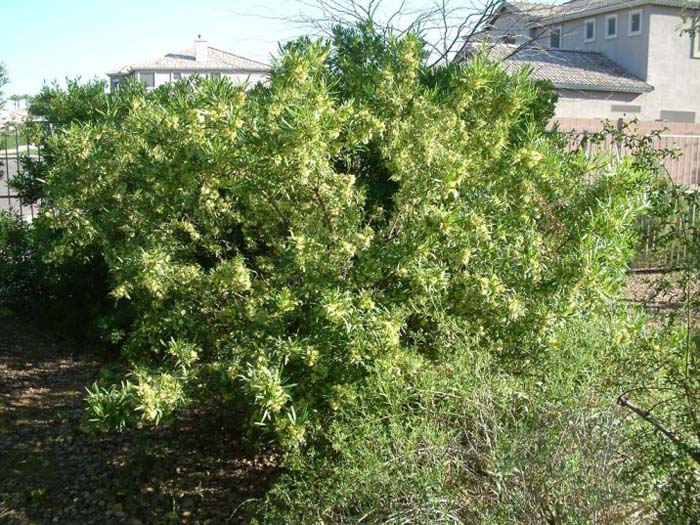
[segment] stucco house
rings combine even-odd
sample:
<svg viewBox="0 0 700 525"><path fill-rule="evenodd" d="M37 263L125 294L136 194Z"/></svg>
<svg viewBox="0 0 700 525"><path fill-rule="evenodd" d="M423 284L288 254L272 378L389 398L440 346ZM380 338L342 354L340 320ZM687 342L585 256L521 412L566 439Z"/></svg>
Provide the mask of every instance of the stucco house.
<svg viewBox="0 0 700 525"><path fill-rule="evenodd" d="M700 34L694 36L687 30L700 25L700 4L679 0L573 0L560 5L505 2L492 17L478 44L468 42L459 53L458 60L468 59L483 45L487 44L493 57L502 61L506 68L513 70L527 65L533 67L533 77L551 80L560 96L555 115L561 118L602 118L637 117L641 120L657 120L673 122L700 122Z"/></svg>
<svg viewBox="0 0 700 525"><path fill-rule="evenodd" d="M269 65L209 46L207 41L198 36L193 48L178 52L170 53L156 59L134 64L127 65L115 71L107 73L110 80L110 89L114 91L126 77L135 77L145 84L147 88L154 88L166 83L178 81L194 74L210 77L227 77L236 82L243 82L256 83L266 79L270 71Z"/></svg>

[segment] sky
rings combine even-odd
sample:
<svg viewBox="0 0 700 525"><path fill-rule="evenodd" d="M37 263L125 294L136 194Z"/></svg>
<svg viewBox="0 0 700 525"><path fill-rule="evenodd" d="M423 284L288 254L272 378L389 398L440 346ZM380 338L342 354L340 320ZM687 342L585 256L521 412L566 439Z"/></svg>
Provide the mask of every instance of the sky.
<svg viewBox="0 0 700 525"><path fill-rule="evenodd" d="M46 83L79 77L84 81L96 77L106 79L105 72L130 64L191 47L198 34L209 41L210 45L253 59L269 62L280 41L289 40L304 31L300 27L277 19L298 15L301 9L300 4L294 0L6 0L0 0L0 61L6 65L10 82L4 89L6 95L35 94Z"/></svg>
<svg viewBox="0 0 700 525"><path fill-rule="evenodd" d="M65 78L87 80L95 78L107 79L105 72L193 47L197 35L201 35L211 46L266 63L277 53L279 43L288 41L310 31L310 27L297 25L291 20L302 15L307 18L317 18L321 15L313 7L315 0L0 0L0 62L5 64L10 82L3 90L5 96L36 94L45 83L50 84L54 81L65 84ZM377 16L379 21L391 19L393 24L403 27L414 18L417 12L423 13L437 2L447 1L454 23L461 24L467 14L490 0L356 0L363 5L370 1L380 2L381 8ZM404 14L398 18L391 16L400 6ZM341 5L347 0L328 0Z"/></svg>

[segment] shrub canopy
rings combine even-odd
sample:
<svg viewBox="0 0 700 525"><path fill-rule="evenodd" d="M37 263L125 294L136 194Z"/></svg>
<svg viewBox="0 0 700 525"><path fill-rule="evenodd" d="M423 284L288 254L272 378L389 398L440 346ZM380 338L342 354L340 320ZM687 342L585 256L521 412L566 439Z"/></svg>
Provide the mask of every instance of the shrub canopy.
<svg viewBox="0 0 700 525"><path fill-rule="evenodd" d="M331 42L302 39L285 47L265 85L235 86L225 79L193 79L147 91L134 83L109 96L92 86L45 90L35 103L35 111L53 115L54 127L42 134L47 159L42 168L43 226L53 234L47 261L99 261L108 267L108 282L118 315L103 321L109 339L122 347L132 370L121 384L96 386L89 398L96 423L119 427L134 415L154 422L195 400L222 404L291 445L314 436L333 411L352 403L369 372L396 359L413 367L439 367L450 355L481 346L518 367L541 357L564 319L602 306L621 283L633 238L629 226L641 206L646 174L631 162L590 161L545 130L555 99L550 85L531 81L527 70L511 75L480 56L466 63L428 69L422 41L414 35L384 40L365 27L337 30Z"/></svg>

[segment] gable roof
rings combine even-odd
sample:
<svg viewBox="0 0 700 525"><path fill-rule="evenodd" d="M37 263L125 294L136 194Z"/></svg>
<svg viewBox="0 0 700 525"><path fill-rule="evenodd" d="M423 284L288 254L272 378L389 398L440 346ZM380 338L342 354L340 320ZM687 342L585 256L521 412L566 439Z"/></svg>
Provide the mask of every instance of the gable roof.
<svg viewBox="0 0 700 525"><path fill-rule="evenodd" d="M271 70L270 66L261 62L245 58L235 54L212 47L208 47L207 59L196 61L195 52L193 48L174 53L170 53L155 59L125 66L107 74L116 75L128 74L134 71L162 71L166 70L195 71L209 71L258 73L266 73Z"/></svg>
<svg viewBox="0 0 700 525"><path fill-rule="evenodd" d="M547 50L534 46L521 47L516 45L496 44L489 50L489 58L501 62L507 71L512 73L524 67L532 67L532 78L540 80L550 80L556 88L565 89L617 92L642 93L652 91L653 87L629 73L616 63L599 53L561 50Z"/></svg>

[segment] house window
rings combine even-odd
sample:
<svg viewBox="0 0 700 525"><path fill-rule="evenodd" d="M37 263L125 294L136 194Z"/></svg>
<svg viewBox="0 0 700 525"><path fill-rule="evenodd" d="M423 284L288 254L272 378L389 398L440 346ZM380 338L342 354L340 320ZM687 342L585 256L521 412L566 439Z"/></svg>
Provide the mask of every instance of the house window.
<svg viewBox="0 0 700 525"><path fill-rule="evenodd" d="M585 21L585 35L584 42L593 42L595 39L595 19Z"/></svg>
<svg viewBox="0 0 700 525"><path fill-rule="evenodd" d="M173 81L180 81L182 77L181 73L180 72L176 72L172 74L172 77Z"/></svg>
<svg viewBox="0 0 700 525"><path fill-rule="evenodd" d="M610 15L606 16L606 38L610 39L612 38L616 38L617 36L618 14L613 14L615 15Z"/></svg>
<svg viewBox="0 0 700 525"><path fill-rule="evenodd" d="M678 111L662 110L660 113L660 119L664 121L678 122L687 123L695 123L695 112Z"/></svg>
<svg viewBox="0 0 700 525"><path fill-rule="evenodd" d="M143 73L143 72L139 74L139 78L142 84L147 88L154 88L155 86L155 75L153 72L149 73Z"/></svg>
<svg viewBox="0 0 700 525"><path fill-rule="evenodd" d="M629 12L629 30L628 34L631 36L640 35L642 31L642 10L634 10Z"/></svg>
<svg viewBox="0 0 700 525"><path fill-rule="evenodd" d="M561 45L561 28L557 28L550 31L550 48L555 49L559 49Z"/></svg>
<svg viewBox="0 0 700 525"><path fill-rule="evenodd" d="M611 105L611 111L617 113L636 114L641 113L642 108L638 105L626 105L623 104L619 105Z"/></svg>
<svg viewBox="0 0 700 525"><path fill-rule="evenodd" d="M112 89L115 90L119 89L120 85L120 81L118 80L116 80L112 82Z"/></svg>
<svg viewBox="0 0 700 525"><path fill-rule="evenodd" d="M219 72L213 72L209 74L209 77L215 79L220 79L221 77L221 73Z"/></svg>

